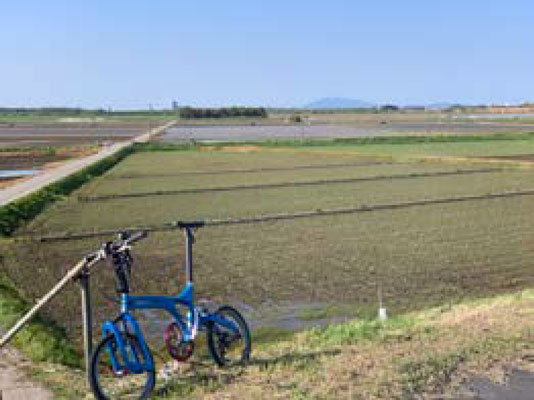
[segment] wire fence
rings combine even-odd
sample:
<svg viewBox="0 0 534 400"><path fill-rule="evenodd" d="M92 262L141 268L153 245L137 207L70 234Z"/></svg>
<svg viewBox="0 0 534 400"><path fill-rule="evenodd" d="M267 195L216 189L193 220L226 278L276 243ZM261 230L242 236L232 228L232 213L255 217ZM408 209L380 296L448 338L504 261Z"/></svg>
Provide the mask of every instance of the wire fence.
<svg viewBox="0 0 534 400"><path fill-rule="evenodd" d="M199 230L195 247L195 281L198 295L235 305L245 312L255 327L264 326L299 328L357 317L375 317L379 306L378 291L382 292L384 305L391 314L530 287L534 284L532 269L534 249L534 190L448 199L428 200L367 208L317 211L301 214L209 222L207 227ZM30 301L37 299L62 276L73 262L112 237L112 230L79 235L52 236L37 238L19 237L4 256L2 267L12 280L24 287L24 293ZM172 224L151 228L150 237L134 248L135 263L133 267L132 287L134 294L177 295L183 283L181 235ZM116 298L113 270L102 263L94 269L92 277L95 315L95 335L103 320L114 317L120 306L109 299ZM80 339L79 293L74 286L46 307L46 314L65 326L74 342ZM139 316L156 340L168 318L158 312L146 312Z"/></svg>

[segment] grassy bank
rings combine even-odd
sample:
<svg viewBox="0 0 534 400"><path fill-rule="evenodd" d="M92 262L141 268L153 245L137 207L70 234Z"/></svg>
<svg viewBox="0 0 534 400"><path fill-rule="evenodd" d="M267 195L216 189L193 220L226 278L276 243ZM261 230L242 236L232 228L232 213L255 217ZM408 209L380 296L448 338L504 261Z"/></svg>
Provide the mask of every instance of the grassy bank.
<svg viewBox="0 0 534 400"><path fill-rule="evenodd" d="M513 366L532 367L532 361L520 361L534 350L532 342L533 331L530 324L534 302L534 292L530 290L516 294L463 303L451 308L436 308L416 313L402 315L385 322L357 320L347 324L316 329L296 334L288 340L284 339L276 343L258 344L252 365L244 371L236 370L229 372L204 372L207 380L179 383L167 393L161 389L161 398L173 398L176 392L190 391L191 398L325 398L400 399L446 395L453 396L461 385L475 375L498 379L503 368ZM190 380L200 375L201 368L191 367Z"/></svg>
<svg viewBox="0 0 534 400"><path fill-rule="evenodd" d="M12 343L24 353L28 357L34 361L41 362L53 362L73 367L77 367L81 365L79 356L68 341L64 330L54 323L37 316L29 325L15 336ZM4 332L8 329L30 309L30 305L23 299L8 279L0 273L0 333ZM0 258L0 266L2 261Z"/></svg>
<svg viewBox="0 0 534 400"><path fill-rule="evenodd" d="M245 368L218 369L210 362L201 362L197 359L176 369L169 380L159 379L154 398L167 399L180 397L209 399L276 398L300 399L349 398L364 399L459 398L459 389L474 377L482 377L494 381L501 381L507 368L534 368L532 359L534 331L530 323L534 307L534 290L526 290L513 294L466 302L450 307L441 307L397 316L384 323L373 320L355 320L346 324L314 329L263 341L255 336L251 365ZM36 367L36 375L54 389L60 398L72 398L84 392L83 377L80 371L54 367L46 363Z"/></svg>

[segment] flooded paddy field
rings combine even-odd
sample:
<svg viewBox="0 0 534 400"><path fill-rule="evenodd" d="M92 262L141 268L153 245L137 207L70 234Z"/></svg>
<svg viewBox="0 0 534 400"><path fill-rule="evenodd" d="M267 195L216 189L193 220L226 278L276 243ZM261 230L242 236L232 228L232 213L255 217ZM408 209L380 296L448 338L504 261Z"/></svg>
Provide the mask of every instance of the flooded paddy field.
<svg viewBox="0 0 534 400"><path fill-rule="evenodd" d="M86 156L96 152L97 147L93 146L67 146L69 147L49 148L0 148L0 188L9 186L19 181L40 173L44 170L55 166L68 160Z"/></svg>
<svg viewBox="0 0 534 400"><path fill-rule="evenodd" d="M308 125L248 126L177 126L170 129L158 140L167 143L179 143L195 141L244 142L250 142L268 140L354 138L368 136L384 136L413 134L418 135L443 135L456 134L460 135L501 133L508 132L534 132L534 125L521 125L506 123L449 122L437 122L399 121L384 122L365 122L343 125Z"/></svg>
<svg viewBox="0 0 534 400"><path fill-rule="evenodd" d="M208 226L198 231L195 249L195 279L198 296L220 303L232 303L245 313L256 329L295 329L375 315L378 305L379 290L390 314L533 286L534 282L529 266L534 255L534 196L520 194L491 199L487 194L534 190L534 176L530 170L513 167L452 162L443 163L399 162L367 153L365 157L349 146L344 151L312 151L293 148L249 152L192 150L135 153L64 200L60 200L18 233L17 240L2 241L3 271L21 287L29 300L41 297L75 262L108 239L110 235L43 242L35 239L47 235L120 229L128 227L159 226L181 219L219 219L287 215L286 219L243 224ZM152 231L147 239L135 246L132 289L135 294L177 294L183 283L183 241L179 230ZM118 312L111 266L99 263L92 276L96 325ZM68 329L71 338L80 338L79 290L73 285L46 309L46 313ZM142 316L156 338L167 317L148 313ZM88 196L140 193L144 196L87 200ZM441 203L403 207L395 206L424 199L442 199ZM352 208L360 211L320 215L322 211ZM445 201L467 195L478 196L470 201ZM291 213L314 212L308 217L291 218ZM487 143L479 143L477 155L489 150ZM417 152L417 145L403 145L404 152ZM395 153L390 144L375 154ZM149 193L193 189L192 193ZM526 144L516 141L516 155ZM390 204L382 209L372 209L376 204ZM454 155L460 150L452 145L449 154ZM228 189L213 194L213 187ZM318 183L310 186L300 184L311 181ZM285 185L265 188L260 185Z"/></svg>
<svg viewBox="0 0 534 400"><path fill-rule="evenodd" d="M136 127L114 127L48 126L29 125L25 126L9 126L0 124L0 187L5 187L34 174L70 159L86 156L95 152L102 146L106 146L115 142L128 140L144 132L146 128Z"/></svg>
<svg viewBox="0 0 534 400"><path fill-rule="evenodd" d="M90 150L86 148L64 148L60 149L21 149L6 151L0 151L0 170L33 170L41 168L44 165L65 160L71 158L80 156L86 154Z"/></svg>
<svg viewBox="0 0 534 400"><path fill-rule="evenodd" d="M112 142L128 140L144 132L145 128L87 128L73 127L69 128L61 127L0 127L0 148L41 147L57 147L91 145L97 145L103 142Z"/></svg>

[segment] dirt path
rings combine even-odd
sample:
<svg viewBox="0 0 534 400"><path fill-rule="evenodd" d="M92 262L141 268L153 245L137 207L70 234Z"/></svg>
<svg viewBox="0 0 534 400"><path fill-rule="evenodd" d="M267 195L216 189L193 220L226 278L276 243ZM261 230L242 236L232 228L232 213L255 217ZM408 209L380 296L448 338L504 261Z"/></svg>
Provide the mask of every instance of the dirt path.
<svg viewBox="0 0 534 400"><path fill-rule="evenodd" d="M53 394L49 391L31 381L23 372L31 362L22 356L11 347L7 346L0 349L0 400L45 400L53 398Z"/></svg>

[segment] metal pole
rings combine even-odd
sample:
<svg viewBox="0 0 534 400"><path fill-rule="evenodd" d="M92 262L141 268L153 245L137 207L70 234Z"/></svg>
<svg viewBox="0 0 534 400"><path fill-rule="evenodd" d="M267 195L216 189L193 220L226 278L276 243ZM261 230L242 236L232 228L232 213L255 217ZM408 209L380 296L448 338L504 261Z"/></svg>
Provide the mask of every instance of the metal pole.
<svg viewBox="0 0 534 400"><path fill-rule="evenodd" d="M86 380L87 385L89 385L90 373L89 375L92 352L92 311L91 304L90 281L90 275L88 270L84 269L79 276L79 282L81 290L82 311L83 327L84 349Z"/></svg>
<svg viewBox="0 0 534 400"><path fill-rule="evenodd" d="M192 250L194 238L191 228L185 228L186 251L186 281L191 284L193 279L192 272L193 257L192 253L193 249Z"/></svg>

